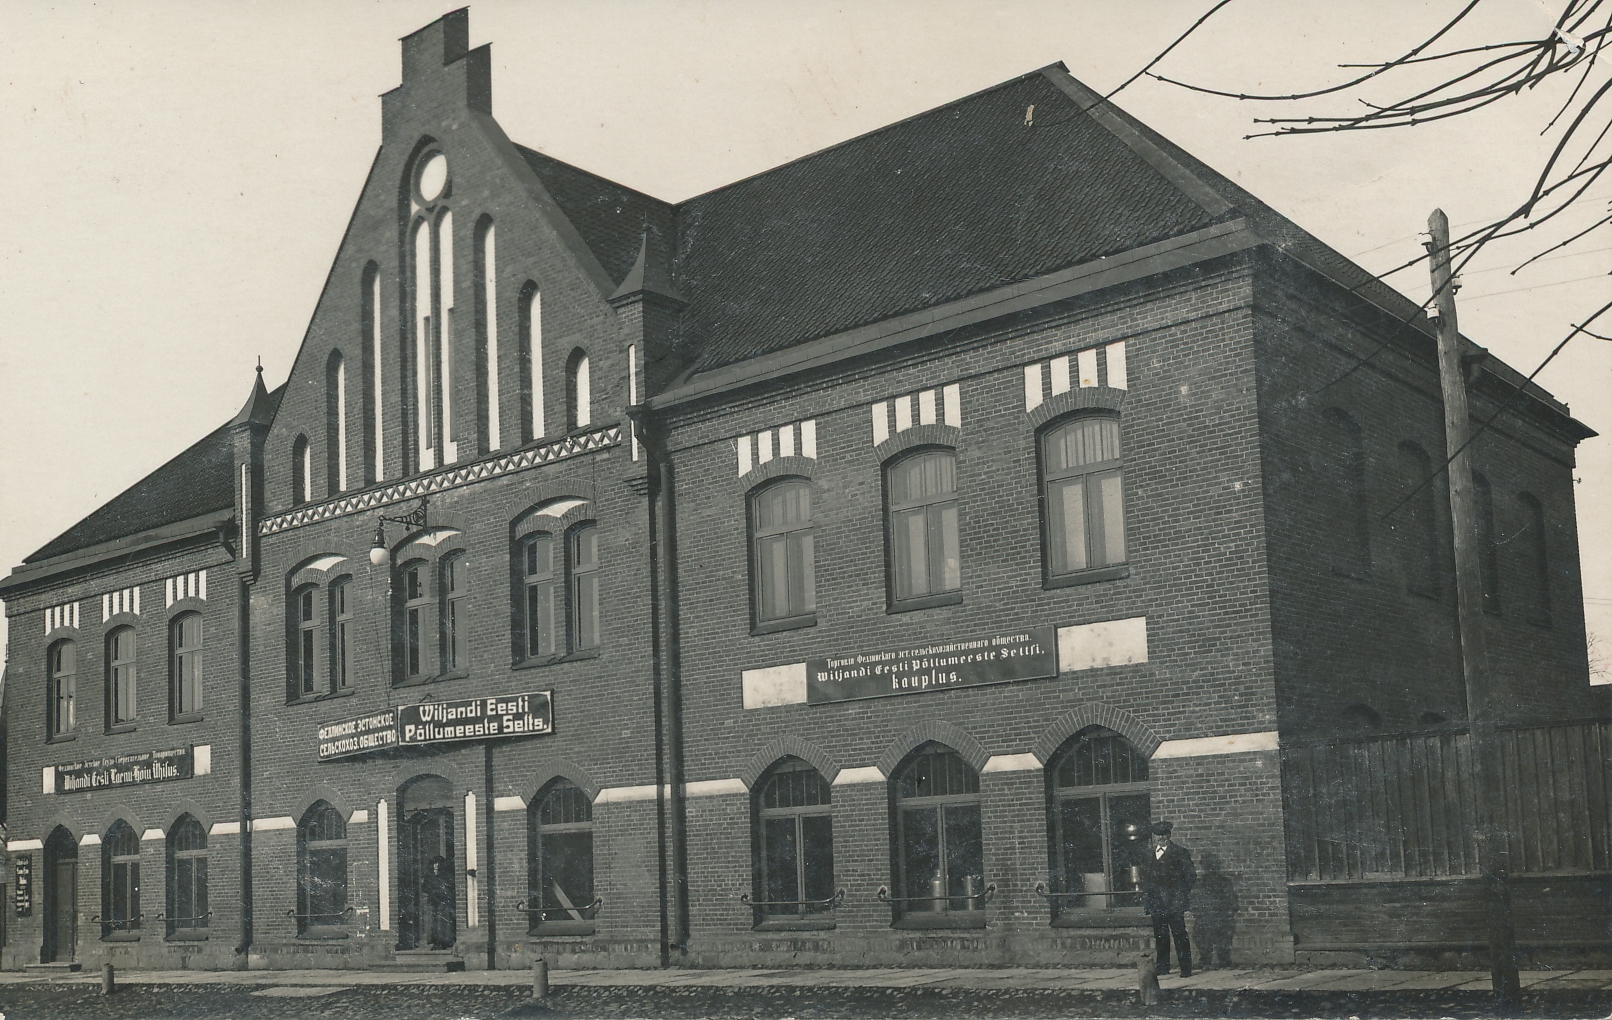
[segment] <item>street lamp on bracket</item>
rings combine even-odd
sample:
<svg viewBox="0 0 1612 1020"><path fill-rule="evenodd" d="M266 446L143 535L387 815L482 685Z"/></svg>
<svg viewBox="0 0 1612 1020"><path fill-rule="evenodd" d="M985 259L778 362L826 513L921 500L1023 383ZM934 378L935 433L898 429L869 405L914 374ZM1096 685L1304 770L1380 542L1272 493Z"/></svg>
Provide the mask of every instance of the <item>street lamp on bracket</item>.
<svg viewBox="0 0 1612 1020"><path fill-rule="evenodd" d="M378 519L373 543L369 553L369 559L372 565L380 566L386 563L389 557L389 551L384 532L384 524L390 522L406 526L412 530L424 528L427 523L427 499L422 496L418 507L405 515L396 517L381 515Z"/></svg>

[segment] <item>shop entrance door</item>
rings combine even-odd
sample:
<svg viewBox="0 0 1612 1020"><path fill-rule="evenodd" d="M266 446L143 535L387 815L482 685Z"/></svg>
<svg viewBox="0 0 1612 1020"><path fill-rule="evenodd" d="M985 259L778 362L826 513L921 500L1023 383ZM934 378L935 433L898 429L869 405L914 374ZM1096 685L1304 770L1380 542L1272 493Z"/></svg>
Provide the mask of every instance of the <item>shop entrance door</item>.
<svg viewBox="0 0 1612 1020"><path fill-rule="evenodd" d="M40 962L47 963L73 962L76 954L77 888L77 843L65 828L59 826L51 835L45 846L44 933Z"/></svg>
<svg viewBox="0 0 1612 1020"><path fill-rule="evenodd" d="M453 809L450 805L451 787L442 777L428 776L413 780L400 790L399 859L400 949L448 949L455 943L457 907Z"/></svg>

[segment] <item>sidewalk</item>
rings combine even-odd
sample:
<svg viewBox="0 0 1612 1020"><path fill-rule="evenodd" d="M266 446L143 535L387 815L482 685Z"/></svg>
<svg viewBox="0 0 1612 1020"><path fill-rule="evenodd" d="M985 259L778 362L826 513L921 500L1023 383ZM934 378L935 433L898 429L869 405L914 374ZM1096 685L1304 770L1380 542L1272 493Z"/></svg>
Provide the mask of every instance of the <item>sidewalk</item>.
<svg viewBox="0 0 1612 1020"><path fill-rule="evenodd" d="M624 988L780 988L1035 990L1135 991L1137 974L1133 968L1051 969L1011 968L951 969L882 969L786 969L550 970L549 981L553 987ZM1161 977L1161 990L1291 992L1488 991L1490 983L1488 972L1271 968L1231 969L1200 971L1189 978ZM464 986L511 986L531 983L531 971L468 971L453 973L382 972L362 970L203 971L130 971L117 972L118 985L155 985L341 988L383 985ZM1612 990L1612 970L1523 971L1522 986L1528 992ZM51 973L0 971L0 986L22 984L100 984L99 972Z"/></svg>

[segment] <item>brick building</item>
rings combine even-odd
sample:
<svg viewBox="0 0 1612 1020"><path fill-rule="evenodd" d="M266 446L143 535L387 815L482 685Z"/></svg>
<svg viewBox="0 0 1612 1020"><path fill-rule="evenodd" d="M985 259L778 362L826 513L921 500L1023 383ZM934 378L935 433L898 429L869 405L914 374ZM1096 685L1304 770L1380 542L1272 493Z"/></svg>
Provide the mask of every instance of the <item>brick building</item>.
<svg viewBox="0 0 1612 1020"><path fill-rule="evenodd" d="M1045 963L1109 960L1144 943L1133 869L1150 820L1172 819L1201 866L1197 937L1207 954L1276 962L1300 953L1472 942L1359 934L1379 885L1466 877L1459 818L1439 834L1443 865L1320 863L1340 832L1298 794L1329 748L1438 747L1466 755L1447 495L1428 477L1445 449L1432 327L1410 302L1053 66L674 206L512 143L491 117L489 49L470 49L464 10L403 39L403 84L382 98L383 140L286 385L270 393L259 377L240 415L30 557L0 587L11 623L8 936L0 966L77 961L191 967L627 965ZM1608 706L1587 684L1571 476L1574 445L1592 433L1531 385L1478 441L1489 649L1520 733L1572 724L1581 750ZM1599 829L1570 881L1532 899L1560 916L1612 873ZM1473 414L1487 418L1524 383L1508 366L1475 357ZM1527 918L1541 947L1574 939ZM1460 776L1422 761L1392 776Z"/></svg>

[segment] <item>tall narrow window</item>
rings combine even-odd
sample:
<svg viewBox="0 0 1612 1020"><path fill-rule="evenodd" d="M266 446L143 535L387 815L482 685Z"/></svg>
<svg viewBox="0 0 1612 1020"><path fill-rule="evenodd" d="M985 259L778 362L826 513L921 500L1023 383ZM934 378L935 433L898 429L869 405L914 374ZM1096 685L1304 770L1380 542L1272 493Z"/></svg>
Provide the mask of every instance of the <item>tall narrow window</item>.
<svg viewBox="0 0 1612 1020"><path fill-rule="evenodd" d="M384 479L384 430L382 372L380 277L378 264L370 262L365 268L362 280L361 342L366 353L364 380L364 396L366 419L366 482L377 482Z"/></svg>
<svg viewBox="0 0 1612 1020"><path fill-rule="evenodd" d="M135 633L133 627L122 627L112 632L107 639L107 656L109 707L109 722L114 725L133 723L136 718L137 664Z"/></svg>
<svg viewBox="0 0 1612 1020"><path fill-rule="evenodd" d="M347 446L347 398L345 361L340 351L333 351L329 357L326 370L326 453L327 463L326 492L333 494L345 491L348 487Z"/></svg>
<svg viewBox="0 0 1612 1020"><path fill-rule="evenodd" d="M208 905L207 832L199 821L187 813L181 816L167 835L167 894L166 915L168 936L178 938L205 937L211 912Z"/></svg>
<svg viewBox="0 0 1612 1020"><path fill-rule="evenodd" d="M482 405L479 421L484 433L481 438L484 450L496 450L502 447L500 408L500 373L495 226L491 220L484 217L478 225L476 314L479 325L480 352L482 365L479 391Z"/></svg>
<svg viewBox="0 0 1612 1020"><path fill-rule="evenodd" d="M68 639L51 645L47 654L49 681L49 734L53 737L73 733L75 726L76 670L76 644Z"/></svg>
<svg viewBox="0 0 1612 1020"><path fill-rule="evenodd" d="M752 573L757 624L791 620L807 620L815 614L814 535L812 523L812 496L810 483L800 479L788 479L759 490L752 498Z"/></svg>
<svg viewBox="0 0 1612 1020"><path fill-rule="evenodd" d="M191 612L178 617L171 625L172 662L171 667L172 696L171 710L175 719L199 716L202 709L203 648L204 642L203 618L200 613Z"/></svg>
<svg viewBox="0 0 1612 1020"><path fill-rule="evenodd" d="M294 618L293 666L294 687L293 695L297 697L310 697L319 692L319 670L321 645L320 636L322 622L319 613L319 592L317 587L310 585L293 592Z"/></svg>
<svg viewBox="0 0 1612 1020"><path fill-rule="evenodd" d="M444 590L443 605L443 667L446 672L462 671L468 668L469 660L467 640L468 624L465 599L468 586L468 560L462 552L446 558L441 565L442 581Z"/></svg>
<svg viewBox="0 0 1612 1020"><path fill-rule="evenodd" d="M950 450L929 450L899 460L887 469L886 478L892 602L896 605L960 591L960 561L955 456Z"/></svg>
<svg viewBox="0 0 1612 1020"><path fill-rule="evenodd" d="M353 610L351 598L352 584L351 579L342 579L332 584L329 589L332 606L333 627L332 640L332 687L338 691L350 689L353 679L352 642Z"/></svg>
<svg viewBox="0 0 1612 1020"><path fill-rule="evenodd" d="M1431 465L1429 457L1417 444L1407 441L1398 446L1398 460L1402 506L1398 509L1396 527L1401 535L1400 548L1406 576L1407 589L1413 593L1434 598L1439 594L1438 573L1438 546L1435 510L1435 486L1431 478Z"/></svg>
<svg viewBox="0 0 1612 1020"><path fill-rule="evenodd" d="M593 829L591 803L585 791L565 779L557 779L548 784L531 803L528 812L528 917L532 932L590 934L599 902L594 890Z"/></svg>
<svg viewBox="0 0 1612 1020"><path fill-rule="evenodd" d="M907 920L931 920L962 914L962 920L981 916L984 896L983 851L978 773L955 751L940 744L928 744L910 757L892 776L893 812L898 917Z"/></svg>
<svg viewBox="0 0 1612 1020"><path fill-rule="evenodd" d="M599 626L599 576L598 533L596 525L589 523L574 528L570 533L571 563L570 593L571 597L571 627L573 650L596 649L600 645Z"/></svg>
<svg viewBox="0 0 1612 1020"><path fill-rule="evenodd" d="M428 643L432 628L432 606L428 583L427 565L419 560L404 566L401 573L403 608L403 658L405 678L417 678L425 675L430 651Z"/></svg>
<svg viewBox="0 0 1612 1020"><path fill-rule="evenodd" d="M1324 518L1331 545L1330 556L1333 572L1341 575L1362 578L1370 573L1369 507L1363 435L1359 426L1350 415L1338 408L1329 408L1323 413L1326 425L1321 431L1316 467L1319 477L1330 480L1331 495L1318 508Z"/></svg>
<svg viewBox="0 0 1612 1020"><path fill-rule="evenodd" d="M297 918L299 935L308 936L331 935L341 932L347 920L348 852L346 822L341 812L325 801L319 801L307 811L298 827L298 901Z"/></svg>
<svg viewBox="0 0 1612 1020"><path fill-rule="evenodd" d="M101 922L103 938L138 932L141 927L140 880L140 837L128 823L120 819L113 824L102 838L102 903Z"/></svg>
<svg viewBox="0 0 1612 1020"><path fill-rule="evenodd" d="M1139 881L1149 845L1150 809L1147 759L1123 735L1095 726L1070 739L1053 758L1047 769L1050 824L1054 918L1076 911L1139 907Z"/></svg>
<svg viewBox="0 0 1612 1020"><path fill-rule="evenodd" d="M311 479L311 451L307 437L299 435L294 441L292 451L292 476L293 504L301 504L310 502L312 498Z"/></svg>
<svg viewBox="0 0 1612 1020"><path fill-rule="evenodd" d="M1082 571L1112 566L1127 561L1119 419L1105 416L1079 418L1052 429L1042 437L1044 515L1047 539L1047 568L1049 579L1078 575Z"/></svg>
<svg viewBox="0 0 1612 1020"><path fill-rule="evenodd" d="M1551 626L1550 577L1544 509L1537 497L1527 491L1517 494L1523 521L1522 530L1517 534L1518 546L1525 558L1522 580L1525 596L1524 607L1525 617L1529 622L1546 627Z"/></svg>
<svg viewBox="0 0 1612 1020"><path fill-rule="evenodd" d="M524 440L529 441L542 437L545 433L542 319L541 291L530 281L523 287L519 304L519 340L521 351L522 401Z"/></svg>
<svg viewBox="0 0 1612 1020"><path fill-rule="evenodd" d="M453 232L453 217L451 211L443 211L438 218L435 237L439 270L437 301L439 309L437 342L440 361L439 396L443 464L457 461L457 433L453 409L453 400L455 380L454 365L455 289Z"/></svg>
<svg viewBox="0 0 1612 1020"><path fill-rule="evenodd" d="M1496 532L1492 489L1486 477L1474 471L1472 476L1476 517L1475 523L1482 596L1484 611L1491 614L1500 614L1500 602L1497 537Z"/></svg>
<svg viewBox="0 0 1612 1020"><path fill-rule="evenodd" d="M756 920L798 920L830 916L835 906L830 785L814 767L799 758L789 757L774 765L757 788L755 803Z"/></svg>
<svg viewBox="0 0 1612 1020"><path fill-rule="evenodd" d="M569 418L568 426L570 430L580 429L591 425L591 390L589 358L581 349L576 349L570 357L567 370L567 411Z"/></svg>
<svg viewBox="0 0 1612 1020"><path fill-rule="evenodd" d="M556 654L555 603L554 537L541 532L526 539L523 548L524 579L525 653L528 658L546 657Z"/></svg>
<svg viewBox="0 0 1612 1020"><path fill-rule="evenodd" d="M416 470L430 470L436 466L436 410L434 368L435 339L432 328L434 321L432 299L432 226L428 219L422 218L415 223L413 247L414 256L411 283L413 293L414 355L414 410L416 422Z"/></svg>

